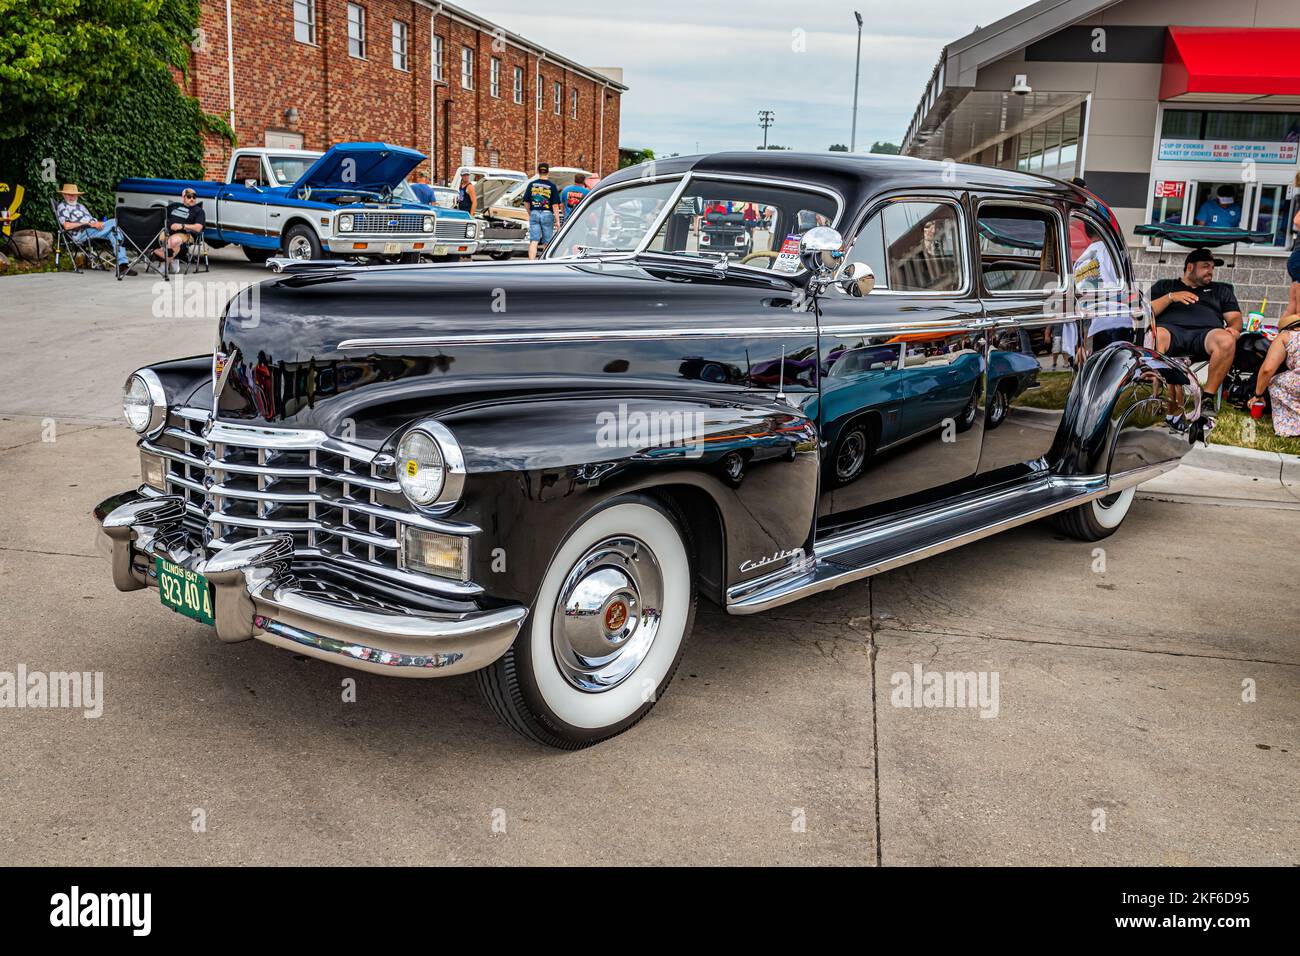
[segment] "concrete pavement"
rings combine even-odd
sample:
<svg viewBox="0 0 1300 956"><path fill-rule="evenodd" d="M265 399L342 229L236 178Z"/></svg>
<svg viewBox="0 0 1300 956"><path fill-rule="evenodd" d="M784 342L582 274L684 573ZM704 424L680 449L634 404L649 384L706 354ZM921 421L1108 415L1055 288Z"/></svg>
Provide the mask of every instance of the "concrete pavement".
<svg viewBox="0 0 1300 956"><path fill-rule="evenodd" d="M222 646L208 630L161 607L155 592L117 593L87 512L100 498L137 482L133 435L117 422L121 379L140 363L210 349L213 318L169 322L153 317L149 296L109 289L70 308L68 288L103 276L0 279L6 374L0 386L0 671L102 671L104 715L90 720L73 710L0 709L0 859L7 863L817 863L1300 864L1300 638L1290 588L1300 514L1264 495L1245 507L1216 494L1189 502L1139 497L1121 531L1095 546L1067 540L1036 524L761 616L733 618L705 606L674 685L649 717L626 735L578 754L542 750L496 724L467 677L411 682L346 671L254 642ZM907 687L915 674L996 679L997 694L980 706L942 706ZM258 278L259 268L230 262L227 274ZM356 702L344 702L344 678L356 679Z"/></svg>

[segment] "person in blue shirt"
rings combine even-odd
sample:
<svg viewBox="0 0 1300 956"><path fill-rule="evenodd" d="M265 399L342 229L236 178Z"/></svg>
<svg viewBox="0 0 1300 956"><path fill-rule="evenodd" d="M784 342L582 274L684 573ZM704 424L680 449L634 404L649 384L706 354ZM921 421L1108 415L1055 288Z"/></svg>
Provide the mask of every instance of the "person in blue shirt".
<svg viewBox="0 0 1300 956"><path fill-rule="evenodd" d="M560 194L561 214L561 222L565 221L572 210L577 207L590 191L585 182L575 180L575 183L563 189Z"/></svg>
<svg viewBox="0 0 1300 956"><path fill-rule="evenodd" d="M1237 228L1241 220L1242 208L1236 199L1234 187L1224 184L1219 187L1214 199L1206 199L1198 209L1194 221L1196 225Z"/></svg>
<svg viewBox="0 0 1300 956"><path fill-rule="evenodd" d="M425 178L424 174L417 174L420 180L409 184L410 191L413 194L417 201L431 206L436 204L434 191L430 185L423 181Z"/></svg>
<svg viewBox="0 0 1300 956"><path fill-rule="evenodd" d="M544 246L551 241L558 226L560 217L560 191L557 185L549 179L549 163L540 163L537 168L538 176L526 185L523 198L529 214L529 259L536 259L539 244Z"/></svg>

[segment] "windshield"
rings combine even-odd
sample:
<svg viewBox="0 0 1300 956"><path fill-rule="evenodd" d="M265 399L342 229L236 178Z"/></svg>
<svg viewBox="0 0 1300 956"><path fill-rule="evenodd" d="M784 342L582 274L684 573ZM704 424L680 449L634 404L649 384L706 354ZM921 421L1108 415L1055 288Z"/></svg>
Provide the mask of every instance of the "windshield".
<svg viewBox="0 0 1300 956"><path fill-rule="evenodd" d="M297 182L318 157L314 156L303 157L297 156L272 156L268 157L272 172L280 184L291 185Z"/></svg>
<svg viewBox="0 0 1300 956"><path fill-rule="evenodd" d="M634 185L610 191L591 198L572 219L563 234L548 250L548 255L575 255L580 247L607 252L629 252L637 249L650 230L672 194L678 188L679 180Z"/></svg>
<svg viewBox="0 0 1300 956"><path fill-rule="evenodd" d="M449 209L456 209L459 196L458 190L447 188L433 187L434 197L434 204L439 207Z"/></svg>
<svg viewBox="0 0 1300 956"><path fill-rule="evenodd" d="M789 274L799 273L798 242L803 233L817 226L834 225L838 207L832 197L795 188L740 181L691 179L647 245L646 251L680 255L712 261L725 257L728 262ZM680 182L674 181L634 185L593 195L552 247L557 255L574 255L580 246L603 251L622 252L637 250Z"/></svg>

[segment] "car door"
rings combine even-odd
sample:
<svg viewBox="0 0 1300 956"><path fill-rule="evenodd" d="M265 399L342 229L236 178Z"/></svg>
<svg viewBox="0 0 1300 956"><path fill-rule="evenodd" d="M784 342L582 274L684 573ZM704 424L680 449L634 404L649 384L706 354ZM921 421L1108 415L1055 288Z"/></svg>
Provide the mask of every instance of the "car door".
<svg viewBox="0 0 1300 956"><path fill-rule="evenodd" d="M219 193L217 214L223 240L236 241L251 236L264 241L268 235L267 216L268 191L270 183L261 155L254 153L244 153L236 159L231 175L231 182L224 185Z"/></svg>
<svg viewBox="0 0 1300 956"><path fill-rule="evenodd" d="M970 233L963 199L954 193L888 196L870 208L846 255L847 261L868 263L876 275L876 288L865 297L846 294L833 286L819 298L820 393L818 414L823 464L818 524L825 530L919 503L976 474L980 455L985 369L984 317L969 261Z"/></svg>
<svg viewBox="0 0 1300 956"><path fill-rule="evenodd" d="M980 475L1045 468L1047 455L1056 436L1073 378L1079 336L1077 324L1066 294L1066 247L1061 208L1052 202L981 195L976 204L976 258L980 293L986 318L990 321L986 392L989 405L978 471ZM1059 367L1050 367L1054 356Z"/></svg>

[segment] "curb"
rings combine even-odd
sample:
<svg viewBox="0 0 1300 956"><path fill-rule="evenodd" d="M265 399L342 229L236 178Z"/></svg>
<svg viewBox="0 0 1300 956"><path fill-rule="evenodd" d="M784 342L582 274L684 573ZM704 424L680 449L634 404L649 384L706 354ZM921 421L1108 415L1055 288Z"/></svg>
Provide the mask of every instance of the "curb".
<svg viewBox="0 0 1300 956"><path fill-rule="evenodd" d="M1278 481L1282 485L1300 485L1300 456L1221 445L1194 445L1182 459L1182 463L1194 467L1244 476Z"/></svg>

